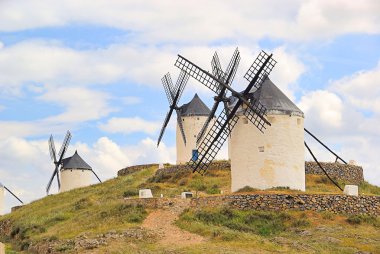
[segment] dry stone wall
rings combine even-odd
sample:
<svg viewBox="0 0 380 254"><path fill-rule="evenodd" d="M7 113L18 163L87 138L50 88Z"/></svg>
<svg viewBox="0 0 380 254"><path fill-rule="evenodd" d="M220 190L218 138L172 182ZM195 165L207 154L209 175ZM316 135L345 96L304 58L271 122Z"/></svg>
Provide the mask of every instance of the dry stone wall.
<svg viewBox="0 0 380 254"><path fill-rule="evenodd" d="M349 164L334 163L326 162L319 162L322 166L330 176L336 179L344 181L347 184L353 184L357 185L364 181L363 172L363 167ZM310 174L325 175L324 173L315 162L305 162L305 173Z"/></svg>
<svg viewBox="0 0 380 254"><path fill-rule="evenodd" d="M216 196L192 199L191 206L199 208L205 207L228 206L239 209L248 209L274 211L296 210L307 211L305 210L318 211L326 211L343 214L368 214L378 216L380 215L380 196L358 196L360 197L341 195L319 194L248 194L244 195Z"/></svg>
<svg viewBox="0 0 380 254"><path fill-rule="evenodd" d="M123 176L128 175L130 174L146 168L156 166L158 167L158 164L146 164L144 165L138 165L127 167L118 171L117 175L119 176Z"/></svg>
<svg viewBox="0 0 380 254"><path fill-rule="evenodd" d="M366 214L380 216L380 196L358 196L360 197L342 195L312 194L246 194L242 195L214 196L207 197L191 198L189 206L193 208L216 207L226 206L238 209L247 210L247 209L271 211L283 211L292 210L307 211L307 210L320 212L327 211L334 213L354 215L355 214ZM147 208L156 209L161 209L169 207L175 207L187 201L181 199L159 198L152 198L148 199L124 199L127 204L141 205Z"/></svg>
<svg viewBox="0 0 380 254"><path fill-rule="evenodd" d="M347 164L324 162L320 163L330 176L338 180L344 181L347 184L353 184L357 185L364 181L363 172L363 168L359 166ZM180 171L188 171L189 169L186 164L180 164L178 165L166 165L165 168L157 170L155 176L161 175L170 174ZM118 176L127 175L147 167L156 166L158 167L158 164L148 164L146 165L140 165L128 167L123 169L118 172ZM308 174L324 175L324 173L318 166L315 162L305 162L305 173ZM229 161L215 161L210 165L209 170L230 170L231 165Z"/></svg>

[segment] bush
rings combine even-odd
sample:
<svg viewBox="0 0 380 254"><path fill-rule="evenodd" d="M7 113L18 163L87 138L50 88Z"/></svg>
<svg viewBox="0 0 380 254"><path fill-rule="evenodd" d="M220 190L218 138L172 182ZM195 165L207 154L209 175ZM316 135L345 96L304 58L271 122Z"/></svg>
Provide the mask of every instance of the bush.
<svg viewBox="0 0 380 254"><path fill-rule="evenodd" d="M246 186L236 191L236 193L249 192L253 192L257 190L258 189L253 188L249 186Z"/></svg>
<svg viewBox="0 0 380 254"><path fill-rule="evenodd" d="M353 215L349 216L346 220L347 222L353 225L359 225L363 223L365 224L372 225L376 227L380 227L380 222L379 218L374 216L361 214L362 215Z"/></svg>
<svg viewBox="0 0 380 254"><path fill-rule="evenodd" d="M281 212L282 213L277 213L261 211L243 211L227 208L222 208L220 209L208 209L193 211L190 210L185 212L181 215L180 220L189 222L194 221L200 222L207 225L212 225L220 227L224 227L227 229L240 232L245 232L257 234L264 236L268 236L282 232L288 229L292 226L305 227L311 224L305 219L299 219L297 220L288 214ZM224 232L222 228L218 228L218 230L209 231L212 237L219 237Z"/></svg>
<svg viewBox="0 0 380 254"><path fill-rule="evenodd" d="M138 196L139 194L138 190L134 189L129 189L125 191L124 190L123 197L127 198L125 197L129 197Z"/></svg>
<svg viewBox="0 0 380 254"><path fill-rule="evenodd" d="M209 194L220 194L220 190L218 185L214 184L214 185L206 189L206 193Z"/></svg>
<svg viewBox="0 0 380 254"><path fill-rule="evenodd" d="M308 220L304 219L298 219L294 221L293 221L291 225L293 226L291 227L306 227L310 226L310 222Z"/></svg>

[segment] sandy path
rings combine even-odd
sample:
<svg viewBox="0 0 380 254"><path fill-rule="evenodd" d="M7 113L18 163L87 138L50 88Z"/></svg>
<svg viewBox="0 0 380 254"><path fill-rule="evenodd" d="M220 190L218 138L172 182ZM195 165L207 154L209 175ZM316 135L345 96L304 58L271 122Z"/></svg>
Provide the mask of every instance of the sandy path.
<svg viewBox="0 0 380 254"><path fill-rule="evenodd" d="M179 214L188 206L188 200L184 200L183 202L177 203L172 207L170 207L163 209L158 209L150 213L141 226L154 231L163 237L159 242L164 245L188 245L200 243L205 241L204 237L185 231L177 227L174 223L178 218Z"/></svg>

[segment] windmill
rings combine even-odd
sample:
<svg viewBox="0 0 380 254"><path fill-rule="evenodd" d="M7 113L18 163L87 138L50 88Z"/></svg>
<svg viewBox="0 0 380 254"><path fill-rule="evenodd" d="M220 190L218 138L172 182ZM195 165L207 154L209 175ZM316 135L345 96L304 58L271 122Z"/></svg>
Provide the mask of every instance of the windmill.
<svg viewBox="0 0 380 254"><path fill-rule="evenodd" d="M67 150L70 140L72 136L69 130L67 132L63 142L58 154L58 158L57 159L53 136L51 135L48 142L49 144L49 148L50 156L54 164L54 170L52 175L48 183L46 190L47 194L48 194L55 176L57 177L58 189L62 188L61 187L60 177L59 172L59 168L62 163L63 158Z"/></svg>
<svg viewBox="0 0 380 254"><path fill-rule="evenodd" d="M250 94L251 90L260 88L264 79L271 71L276 63L272 56L262 51L244 76L249 83L245 90L240 93L231 88L229 83L236 72L237 64L239 57L238 51L235 51L231 70L229 73L225 73L220 69L220 65L216 64L213 65L213 73L204 70L179 54L175 66L179 69L191 76L220 96L216 101L226 101L225 90L228 90L236 98L233 105L229 108L224 108L219 115L206 135L202 140L198 149L198 156L197 160L190 160L189 165L194 172L205 173L208 167L219 151L231 132L238 120L237 111L242 107L243 113L249 121L261 131L270 124L265 117L265 107ZM214 63L217 63L215 59Z"/></svg>
<svg viewBox="0 0 380 254"><path fill-rule="evenodd" d="M304 140L304 131L314 138L341 161L347 163L333 152L312 134L303 127L304 114L286 95L271 82L268 76L276 63L272 56L262 51L244 76L249 83L245 90L239 94L230 87L240 58L237 49L234 54L226 71L222 72L217 54L214 55L212 62L212 73L207 72L179 54L175 66L200 82L217 94L213 108L204 126L198 136L199 147L197 158L189 160L189 166L192 170L204 174L225 141L230 135L231 165L231 190L235 191L248 185L263 189L267 188L285 186L295 189L305 190L304 150L304 144L318 165L325 174L338 188L342 189L328 174L319 163ZM220 102L224 102L224 108L204 138L207 126L214 115ZM267 125L273 126L264 133ZM227 97L226 92L230 91L232 96Z"/></svg>
<svg viewBox="0 0 380 254"><path fill-rule="evenodd" d="M14 197L22 204L23 204L23 201L19 198L8 188L1 183L0 184L0 212L2 215L4 204L4 191L6 190L8 192Z"/></svg>
<svg viewBox="0 0 380 254"><path fill-rule="evenodd" d="M165 119L158 139L157 146L158 147L163 136L165 130L169 121L174 110L176 111L177 119L177 123L181 133L183 141L186 145L186 138L181 119L180 110L178 106L178 102L183 92L189 77L185 72L181 72L177 80L175 88L173 85L170 74L168 72L161 80L163 84L166 95L169 102L169 106L170 108L167 114Z"/></svg>
<svg viewBox="0 0 380 254"><path fill-rule="evenodd" d="M211 62L212 68L212 72L213 76L217 78L223 82L227 85L231 85L235 76L240 60L240 53L237 47L234 53L225 72L223 72L221 66L217 52L215 52ZM226 96L227 91L227 87L222 86L214 98L214 104L209 115L197 137L197 144L200 143L210 123L215 116L215 114L218 108L219 102L223 102L224 106L224 110L228 113L229 111L227 102L230 100ZM215 92L217 91L212 90Z"/></svg>
<svg viewBox="0 0 380 254"><path fill-rule="evenodd" d="M46 190L48 194L53 181L55 176L57 177L58 188L60 192L67 191L75 188L87 186L91 184L91 177L93 173L100 183L101 181L97 174L93 170L79 155L76 150L73 156L65 158L63 158L67 150L71 138L71 134L68 130L64 140L57 157L54 142L52 134L49 139L49 149L51 157L55 166L53 173L50 179Z"/></svg>

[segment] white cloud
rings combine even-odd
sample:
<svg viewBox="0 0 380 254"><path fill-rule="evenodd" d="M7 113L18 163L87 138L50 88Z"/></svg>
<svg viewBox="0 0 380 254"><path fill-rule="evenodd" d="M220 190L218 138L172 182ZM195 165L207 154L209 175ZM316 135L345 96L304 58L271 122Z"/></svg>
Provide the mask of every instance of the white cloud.
<svg viewBox="0 0 380 254"><path fill-rule="evenodd" d="M365 71L361 71L349 76L333 82L330 85L333 90L338 93L345 97L346 100L351 103L358 108L375 112L380 114L380 61L374 69Z"/></svg>
<svg viewBox="0 0 380 254"><path fill-rule="evenodd" d="M62 106L66 110L61 114L46 118L45 121L52 122L79 122L84 121L95 120L108 115L111 111L112 112L116 110L112 108L106 103L110 96L105 93L93 90L77 87L59 87L61 88L52 89L37 98L43 101Z"/></svg>
<svg viewBox="0 0 380 254"><path fill-rule="evenodd" d="M2 154L2 160L0 160L0 179L2 183L13 191L26 203L44 196L46 186L53 171L54 166L49 155L48 144L46 140L38 140L30 141L25 139L13 137L9 137L4 139L0 139L0 154ZM103 181L117 176L117 171L127 166L150 163L167 162L175 162L175 147L167 147L163 142L158 149L154 140L146 138L133 145L119 145L114 141L106 137L101 137L94 144L77 143L69 146L66 157L71 156L76 149L80 155L94 170ZM11 197L6 197L6 203L7 211L9 211L10 207L18 204L16 200ZM56 180L54 180L52 187L52 193L56 192ZM95 184L97 181L94 176L93 181ZM58 148L61 144L56 144Z"/></svg>
<svg viewBox="0 0 380 254"><path fill-rule="evenodd" d="M222 2L214 0L206 2L202 1L195 1L189 2L177 1L143 2L135 0L127 1L116 0L110 1L103 0L81 1L70 0L55 2L49 2L38 0L32 1L1 1L0 6L0 15L2 19L0 30L5 31L13 31L44 27L61 26L73 24L90 24L117 28L132 32L130 38L140 42L155 41L179 41L185 43L215 41L225 39L236 40L236 38L253 38L268 37L292 40L313 40L321 38L328 38L347 33L376 33L380 32L378 12L380 8L378 1L366 0L358 2L341 0L335 1L291 1L276 8L280 4L276 1L256 1Z"/></svg>
<svg viewBox="0 0 380 254"><path fill-rule="evenodd" d="M139 97L130 96L126 96L126 97L121 98L122 103L126 105L131 105L140 104L142 101L143 100Z"/></svg>
<svg viewBox="0 0 380 254"><path fill-rule="evenodd" d="M161 126L162 125L158 122L153 122L145 120L139 117L127 118L117 118L116 117L109 119L106 124L102 124L98 127L103 130L107 132L114 133L118 133L129 134L138 132L150 134L154 134L158 131Z"/></svg>
<svg viewBox="0 0 380 254"><path fill-rule="evenodd" d="M380 174L378 168L378 155L380 151L378 144L380 143L380 130L376 127L380 125L380 114L378 105L379 101L380 93L378 86L380 64L373 69L362 71L347 76L335 81L331 81L326 90L319 90L306 93L301 99L298 105L305 113L305 124L308 129L345 159L346 161L353 159L363 166L364 170L365 179L374 184L380 185ZM336 159L320 146L313 145L313 150L316 149L316 154L323 160L328 159L333 161ZM312 144L314 141L306 135L308 142Z"/></svg>
<svg viewBox="0 0 380 254"><path fill-rule="evenodd" d="M342 126L342 117L343 105L342 101L336 94L323 90L319 90L310 92L303 96L298 104L301 110L305 113L306 119L310 120L317 121L326 126L334 128L338 128Z"/></svg>

